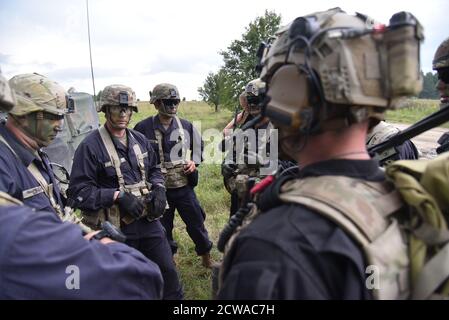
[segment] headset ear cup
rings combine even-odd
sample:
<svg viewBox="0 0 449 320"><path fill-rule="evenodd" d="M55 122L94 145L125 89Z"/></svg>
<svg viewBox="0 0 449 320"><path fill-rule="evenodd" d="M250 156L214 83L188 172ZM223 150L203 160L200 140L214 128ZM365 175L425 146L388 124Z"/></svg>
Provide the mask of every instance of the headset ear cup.
<svg viewBox="0 0 449 320"><path fill-rule="evenodd" d="M281 126L289 127L297 130L305 125L304 121L309 117L302 119L300 114L306 109L310 107L309 100L309 84L306 75L294 64L281 65L282 66L276 70L270 80L270 85L267 91L267 95L270 99L265 110L265 115L271 118L271 120Z"/></svg>

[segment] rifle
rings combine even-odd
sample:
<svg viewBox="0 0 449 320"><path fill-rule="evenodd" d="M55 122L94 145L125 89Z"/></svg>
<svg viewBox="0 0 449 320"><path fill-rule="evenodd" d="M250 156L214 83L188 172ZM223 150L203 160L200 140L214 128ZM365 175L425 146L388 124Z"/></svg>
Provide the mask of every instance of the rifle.
<svg viewBox="0 0 449 320"><path fill-rule="evenodd" d="M393 136L388 140L368 148L368 151L371 156L375 157L388 150L402 144L406 141L417 136L426 131L442 124L449 121L449 108L442 108L417 122L409 127L401 131L397 134Z"/></svg>

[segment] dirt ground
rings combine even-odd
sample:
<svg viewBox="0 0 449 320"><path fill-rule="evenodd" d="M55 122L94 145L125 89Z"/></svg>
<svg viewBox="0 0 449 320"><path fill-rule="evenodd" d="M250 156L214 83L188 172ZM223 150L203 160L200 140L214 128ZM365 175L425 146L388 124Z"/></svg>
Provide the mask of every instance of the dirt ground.
<svg viewBox="0 0 449 320"><path fill-rule="evenodd" d="M415 144L422 154L422 157L427 158L432 158L437 155L435 149L439 146L437 142L441 135L449 130L449 129L437 127L431 130L427 131L416 137L411 140ZM408 124L399 124L395 123L394 125L398 127L401 130L403 130L409 126Z"/></svg>

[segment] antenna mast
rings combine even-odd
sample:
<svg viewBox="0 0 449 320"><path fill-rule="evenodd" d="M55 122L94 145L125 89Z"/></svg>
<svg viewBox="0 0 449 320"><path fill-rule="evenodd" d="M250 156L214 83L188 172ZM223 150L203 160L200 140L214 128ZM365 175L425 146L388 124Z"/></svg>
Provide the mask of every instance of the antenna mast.
<svg viewBox="0 0 449 320"><path fill-rule="evenodd" d="M95 85L93 68L92 57L91 47L90 30L89 13L89 9L88 0L86 0L87 18L88 39L89 47L90 62L91 72L92 83L93 87L94 99L95 105L96 103L95 98L96 100L96 94Z"/></svg>

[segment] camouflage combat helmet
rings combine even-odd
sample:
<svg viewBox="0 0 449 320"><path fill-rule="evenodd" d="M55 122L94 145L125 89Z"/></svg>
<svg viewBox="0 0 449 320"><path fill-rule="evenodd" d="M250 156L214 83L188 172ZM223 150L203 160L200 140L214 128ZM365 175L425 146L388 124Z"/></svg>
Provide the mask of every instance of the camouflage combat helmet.
<svg viewBox="0 0 449 320"><path fill-rule="evenodd" d="M165 99L176 99L180 100L180 97L179 92L176 86L171 84L165 83L160 84L156 85L152 91L150 91L150 104L154 104L156 100Z"/></svg>
<svg viewBox="0 0 449 320"><path fill-rule="evenodd" d="M310 133L335 129L368 119L382 120L386 109L400 107L402 98L419 93L422 87L422 78L420 74L419 55L420 43L423 39L422 27L412 14L405 12L397 13L391 17L389 26L371 23L373 20L362 14L348 15L338 7L330 10L296 18L293 22L279 30L274 41L260 52L261 79L267 83L267 102L265 113L275 124L296 132Z"/></svg>
<svg viewBox="0 0 449 320"><path fill-rule="evenodd" d="M16 103L15 95L13 93L6 78L2 75L0 70L0 112L9 112L13 107Z"/></svg>
<svg viewBox="0 0 449 320"><path fill-rule="evenodd" d="M261 90L265 89L265 82L258 78L251 81L245 86L245 93L248 97L248 95L259 96Z"/></svg>
<svg viewBox="0 0 449 320"><path fill-rule="evenodd" d="M442 42L438 48L434 56L433 63L432 61L432 66L434 70L442 68L446 68L449 67L449 38L448 38Z"/></svg>
<svg viewBox="0 0 449 320"><path fill-rule="evenodd" d="M25 74L17 75L10 79L9 82L11 89L16 93L17 104L10 112L12 115L21 116L40 111L46 112L63 117L67 110L66 93L62 86L42 75L35 73L31 74Z"/></svg>
<svg viewBox="0 0 449 320"><path fill-rule="evenodd" d="M105 87L101 94L100 99L100 111L105 112L105 108L109 106L115 106L122 105L132 107L134 112L138 112L136 95L134 91L130 87L118 84L113 84L115 85L110 85Z"/></svg>

